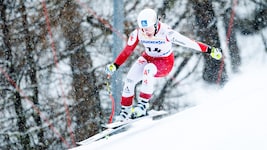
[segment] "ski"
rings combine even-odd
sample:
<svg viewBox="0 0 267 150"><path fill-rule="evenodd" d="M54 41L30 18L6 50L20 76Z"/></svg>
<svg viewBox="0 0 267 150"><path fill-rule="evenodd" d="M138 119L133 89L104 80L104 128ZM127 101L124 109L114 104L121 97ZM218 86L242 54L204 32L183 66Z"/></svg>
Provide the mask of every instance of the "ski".
<svg viewBox="0 0 267 150"><path fill-rule="evenodd" d="M152 118L157 116L161 116L167 114L167 112L166 111L162 111L150 110L149 112L148 110L148 115L141 117L133 119L129 119L121 122L116 122L108 124L102 125L103 127L108 128L116 128L125 124L132 123L142 119L148 118Z"/></svg>
<svg viewBox="0 0 267 150"><path fill-rule="evenodd" d="M167 112L165 111L160 111L150 110L147 116L145 116L138 118L134 119L130 119L126 121L118 123L117 122L109 124L103 125L106 129L99 133L89 138L79 142L75 142L79 145L87 145L103 138L107 137L112 134L123 129L127 127L133 123L143 119L150 118L159 117L167 114Z"/></svg>

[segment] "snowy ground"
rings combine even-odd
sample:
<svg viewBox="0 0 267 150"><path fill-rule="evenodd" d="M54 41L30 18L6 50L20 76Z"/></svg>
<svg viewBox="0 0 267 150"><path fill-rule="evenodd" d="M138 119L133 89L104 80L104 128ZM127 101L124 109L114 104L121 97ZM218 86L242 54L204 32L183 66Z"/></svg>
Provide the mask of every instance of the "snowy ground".
<svg viewBox="0 0 267 150"><path fill-rule="evenodd" d="M203 101L203 103L176 114L170 116L157 121L146 120L136 123L127 131L85 146L76 147L75 150L104 150L108 149L113 150L120 150L153 149L159 150L164 149L168 150L172 149L187 150L267 150L267 95L267 64L254 64L248 69L243 69L241 74L234 77L221 91L211 91L203 94L203 90L193 95Z"/></svg>

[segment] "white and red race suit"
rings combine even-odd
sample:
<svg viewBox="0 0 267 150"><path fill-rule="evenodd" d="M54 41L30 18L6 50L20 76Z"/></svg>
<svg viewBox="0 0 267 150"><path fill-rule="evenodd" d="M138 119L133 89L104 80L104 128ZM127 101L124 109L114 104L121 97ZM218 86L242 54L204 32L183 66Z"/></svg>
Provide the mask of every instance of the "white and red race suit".
<svg viewBox="0 0 267 150"><path fill-rule="evenodd" d="M165 23L159 22L158 25L158 29L154 37L150 37L146 36L145 32L141 29L136 29L131 33L126 46L121 52L116 59L114 63L118 66L122 65L126 60L132 53L139 42L143 44L146 49L133 65L130 69L125 80L122 94L121 103L122 106L131 106L133 102L134 90L137 83L142 80L142 83L140 91L140 98L147 100L151 99L154 89L154 81L156 77L163 77L167 76L172 69L174 64L174 56L172 47L172 43L182 46L190 48L203 52L207 52L208 45L190 39L173 30Z"/></svg>

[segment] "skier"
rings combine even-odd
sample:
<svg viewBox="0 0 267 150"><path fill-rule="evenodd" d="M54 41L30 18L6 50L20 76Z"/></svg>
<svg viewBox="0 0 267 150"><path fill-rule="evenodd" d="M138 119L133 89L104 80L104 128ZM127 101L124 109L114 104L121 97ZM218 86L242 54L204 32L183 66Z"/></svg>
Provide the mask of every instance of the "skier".
<svg viewBox="0 0 267 150"><path fill-rule="evenodd" d="M106 71L108 75L112 75L126 60L132 53L139 42L143 44L145 48L144 52L142 54L132 66L129 71L125 80L121 99L121 110L119 115L115 117L115 121L122 121L129 118L134 117L140 117L146 115L147 111L149 107L149 101L152 96L154 89L154 84L155 78L167 76L172 69L174 64L174 56L172 47L172 43L206 53L208 53L213 59L220 60L222 57L222 52L220 48L213 47L200 42L195 41L184 36L170 28L168 25L160 21L159 20L155 11L149 8L146 8L140 12L137 19L139 28L135 29L130 35L127 44L117 57L113 63L106 66ZM140 92L137 105L133 108L133 101L135 85L140 81L142 81Z"/></svg>

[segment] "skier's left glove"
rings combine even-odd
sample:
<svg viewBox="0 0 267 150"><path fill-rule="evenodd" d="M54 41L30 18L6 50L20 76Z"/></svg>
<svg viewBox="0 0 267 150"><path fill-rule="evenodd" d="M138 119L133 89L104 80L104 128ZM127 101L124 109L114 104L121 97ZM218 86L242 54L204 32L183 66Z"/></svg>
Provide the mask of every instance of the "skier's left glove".
<svg viewBox="0 0 267 150"><path fill-rule="evenodd" d="M217 59L215 60L220 60L222 57L222 49L220 48L212 47L208 47L208 52L212 58Z"/></svg>
<svg viewBox="0 0 267 150"><path fill-rule="evenodd" d="M117 64L113 63L111 64L109 64L107 65L105 70L108 75L112 75L118 68L119 66Z"/></svg>

